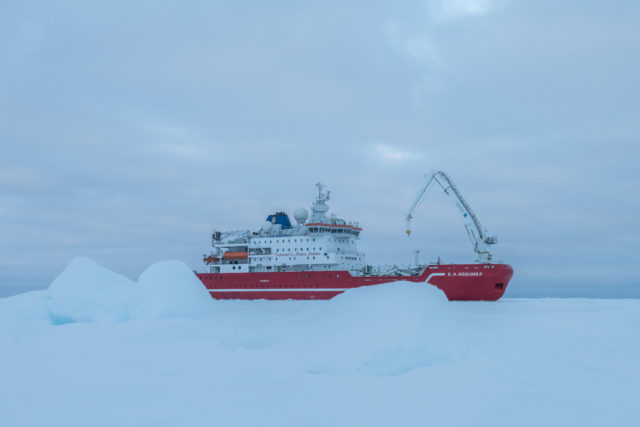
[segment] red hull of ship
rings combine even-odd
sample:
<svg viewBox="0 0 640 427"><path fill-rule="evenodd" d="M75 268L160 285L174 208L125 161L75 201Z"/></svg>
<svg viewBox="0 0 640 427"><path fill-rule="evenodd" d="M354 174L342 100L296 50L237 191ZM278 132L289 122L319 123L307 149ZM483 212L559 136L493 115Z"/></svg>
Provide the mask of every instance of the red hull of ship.
<svg viewBox="0 0 640 427"><path fill-rule="evenodd" d="M435 286L442 290L449 300L478 300L495 301L502 297L513 274L512 266L504 264L446 264L428 266L420 276L353 276L347 271L268 272L244 273L201 273L197 275L215 299L315 300L320 299L329 299L349 289L397 281L425 282Z"/></svg>

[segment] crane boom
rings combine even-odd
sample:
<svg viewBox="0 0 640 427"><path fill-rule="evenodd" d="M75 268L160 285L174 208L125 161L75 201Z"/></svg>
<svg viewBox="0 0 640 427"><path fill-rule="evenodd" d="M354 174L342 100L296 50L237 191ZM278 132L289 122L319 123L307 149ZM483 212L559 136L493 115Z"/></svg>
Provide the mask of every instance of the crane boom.
<svg viewBox="0 0 640 427"><path fill-rule="evenodd" d="M488 235L487 231L482 227L480 222L468 203L462 195L451 179L445 172L439 171L433 171L425 176L425 181L413 202L406 216L406 232L408 236L411 234L411 222L414 212L417 207L423 200L427 192L435 182L442 188L447 195L454 198L455 203L463 217L465 222L465 228L480 262L490 262L492 258L492 254L489 250L489 245L497 244L497 237L494 235Z"/></svg>

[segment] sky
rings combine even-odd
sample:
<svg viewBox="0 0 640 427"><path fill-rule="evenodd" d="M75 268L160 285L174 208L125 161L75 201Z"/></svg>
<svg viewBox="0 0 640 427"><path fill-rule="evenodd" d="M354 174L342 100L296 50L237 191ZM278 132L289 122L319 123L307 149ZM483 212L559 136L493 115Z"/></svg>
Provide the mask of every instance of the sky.
<svg viewBox="0 0 640 427"><path fill-rule="evenodd" d="M640 4L632 1L592 1L430 0L395 2L281 2L150 1L4 2L0 4L0 296L47 286L73 257L81 254L134 279L152 262L177 258L197 270L208 247L210 230L258 229L270 211L310 207L318 180L332 190L331 211L364 227L359 244L369 263L410 263L417 248L422 261L472 262L475 257L454 204L442 192L432 191L414 216L412 237L404 235L404 217L428 170L449 172L485 227L499 238L494 257L514 266L515 274L506 297L640 297L640 227L637 220L640 203Z"/></svg>

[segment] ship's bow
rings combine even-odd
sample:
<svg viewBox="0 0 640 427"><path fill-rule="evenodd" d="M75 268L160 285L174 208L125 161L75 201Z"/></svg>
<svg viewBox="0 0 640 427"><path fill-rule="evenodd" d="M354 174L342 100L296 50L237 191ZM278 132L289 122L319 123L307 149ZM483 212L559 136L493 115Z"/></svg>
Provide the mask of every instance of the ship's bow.
<svg viewBox="0 0 640 427"><path fill-rule="evenodd" d="M507 264L452 264L446 265L429 266L425 272L427 282L440 288L445 294L449 300L472 301L496 301L503 296L513 275L513 268Z"/></svg>

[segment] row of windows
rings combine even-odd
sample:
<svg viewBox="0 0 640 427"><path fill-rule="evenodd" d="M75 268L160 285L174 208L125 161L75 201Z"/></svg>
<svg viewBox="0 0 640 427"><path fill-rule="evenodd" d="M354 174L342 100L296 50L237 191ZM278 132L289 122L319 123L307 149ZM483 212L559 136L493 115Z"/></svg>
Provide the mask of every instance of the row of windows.
<svg viewBox="0 0 640 427"><path fill-rule="evenodd" d="M273 243L272 239L267 239L269 240L257 240L258 245L259 244L271 244ZM308 238L304 239L300 238L300 239L293 239L294 243L296 243L300 240L301 243L307 241L305 242L309 242L311 240ZM287 244L288 243L292 243L291 242L292 239L286 239ZM312 237L311 241L316 241L316 239ZM281 243L279 239L278 240L277 238L276 243ZM282 243L285 243L285 239L282 239Z"/></svg>
<svg viewBox="0 0 640 427"><path fill-rule="evenodd" d="M306 248L293 248L295 251L301 250L301 251L305 249ZM287 250L290 251L292 250L292 248L284 248L282 250L283 252ZM322 247L319 247L318 250L322 251ZM316 249L317 248L313 247L312 250L315 251ZM280 250L281 249L276 249L276 252L279 252ZM309 251L309 249L307 246L306 250Z"/></svg>
<svg viewBox="0 0 640 427"><path fill-rule="evenodd" d="M257 262L270 261L273 259L270 257L253 257L251 262L253 263ZM298 258L302 258L302 256L290 256L289 255L288 260L297 260ZM306 259L309 260L315 260L317 256L307 256ZM329 259L329 256L326 256L327 259Z"/></svg>
<svg viewBox="0 0 640 427"><path fill-rule="evenodd" d="M313 227L309 228L310 232L323 232L335 234L336 233L344 234L348 234L356 236L359 234L359 231L348 228L332 228L316 227Z"/></svg>
<svg viewBox="0 0 640 427"><path fill-rule="evenodd" d="M254 257L252 261L254 262L257 261L271 261L271 257ZM288 259L291 260L296 259L299 257L297 256L289 256ZM305 258L308 260L311 258L308 256ZM317 258L314 256L312 258L314 260Z"/></svg>

